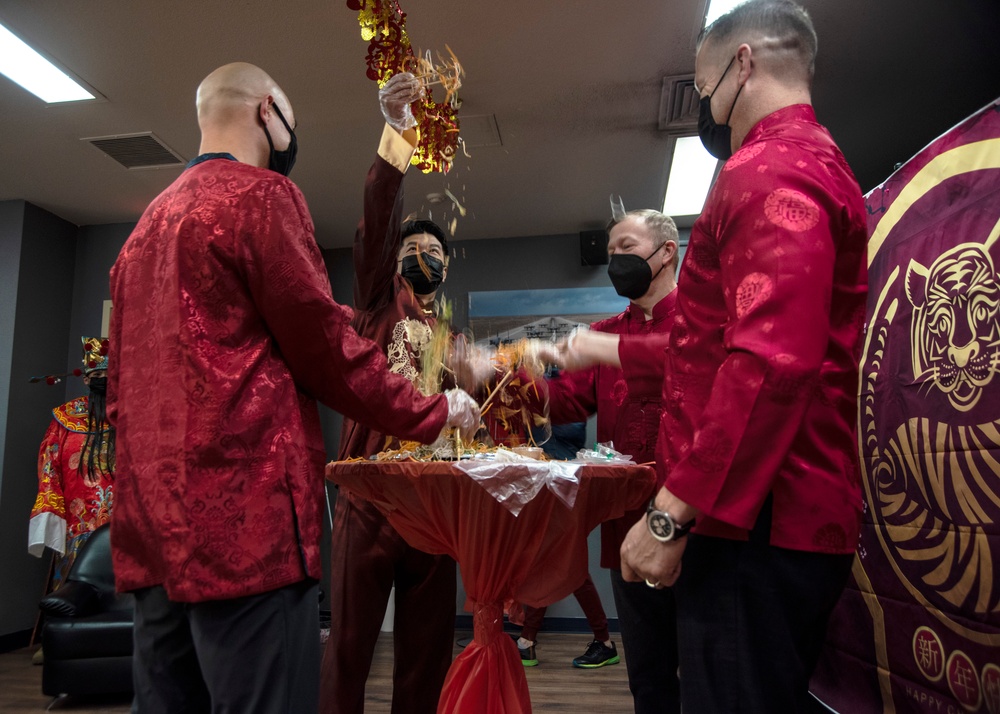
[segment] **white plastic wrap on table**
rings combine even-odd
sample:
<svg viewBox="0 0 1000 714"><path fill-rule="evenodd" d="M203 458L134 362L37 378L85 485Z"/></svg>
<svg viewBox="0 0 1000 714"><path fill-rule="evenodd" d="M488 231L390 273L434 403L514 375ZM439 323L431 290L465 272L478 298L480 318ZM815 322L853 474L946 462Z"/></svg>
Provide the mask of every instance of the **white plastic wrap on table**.
<svg viewBox="0 0 1000 714"><path fill-rule="evenodd" d="M600 450L581 450L574 461L541 461L522 455L501 447L496 452L456 463L456 467L472 478L515 516L545 487L571 510L574 506L579 485L578 469L587 463L624 464L632 463L631 457L617 453L605 445L599 445Z"/></svg>

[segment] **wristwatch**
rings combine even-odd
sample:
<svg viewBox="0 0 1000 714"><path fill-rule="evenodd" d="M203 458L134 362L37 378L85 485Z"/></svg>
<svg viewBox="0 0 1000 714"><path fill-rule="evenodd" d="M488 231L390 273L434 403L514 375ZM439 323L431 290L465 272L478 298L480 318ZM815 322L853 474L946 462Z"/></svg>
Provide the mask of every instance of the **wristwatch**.
<svg viewBox="0 0 1000 714"><path fill-rule="evenodd" d="M655 497L650 500L647 510L646 519L647 527L651 535L657 540L664 543L675 541L686 536L696 523L694 519L684 524L680 524L669 514L655 508Z"/></svg>

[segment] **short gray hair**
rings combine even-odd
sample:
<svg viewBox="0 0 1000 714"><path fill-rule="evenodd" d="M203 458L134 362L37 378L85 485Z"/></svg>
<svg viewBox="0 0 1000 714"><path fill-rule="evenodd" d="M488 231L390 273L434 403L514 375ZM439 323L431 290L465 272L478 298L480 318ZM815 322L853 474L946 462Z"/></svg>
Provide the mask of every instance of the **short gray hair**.
<svg viewBox="0 0 1000 714"><path fill-rule="evenodd" d="M746 36L758 35L773 38L776 42L771 49L797 56L800 65L806 69L809 79L813 76L818 46L817 36L811 18L805 9L791 0L748 0L719 18L701 32L696 45L700 49L709 38L715 44L724 45L728 42L743 41Z"/></svg>
<svg viewBox="0 0 1000 714"><path fill-rule="evenodd" d="M610 235L611 229L628 218L636 218L642 220L652 233L653 247L658 249L668 241L672 241L677 245L679 241L679 236L676 224L672 217L656 210L648 209L629 210L620 221L612 217L605 228ZM675 268L677 263L677 256L675 252L674 263Z"/></svg>

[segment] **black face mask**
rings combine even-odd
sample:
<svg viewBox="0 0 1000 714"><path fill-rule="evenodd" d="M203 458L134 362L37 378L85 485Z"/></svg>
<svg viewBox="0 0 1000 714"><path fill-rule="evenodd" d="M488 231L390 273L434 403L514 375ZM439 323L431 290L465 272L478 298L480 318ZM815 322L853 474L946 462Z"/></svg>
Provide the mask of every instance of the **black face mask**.
<svg viewBox="0 0 1000 714"><path fill-rule="evenodd" d="M708 153L718 159L725 160L732 156L730 118L743 85L739 87L724 124L718 124L713 117L711 109L711 100L735 60L735 55L720 78L718 83L710 95L701 98L699 108L698 130L700 139Z"/></svg>
<svg viewBox="0 0 1000 714"><path fill-rule="evenodd" d="M107 382L107 377L92 377L89 381L89 390L94 393L102 395L106 394Z"/></svg>
<svg viewBox="0 0 1000 714"><path fill-rule="evenodd" d="M275 150L271 136L265 124L263 128L269 144L270 151L268 168L287 177L295 164L297 152L297 139L295 134L283 116L276 103L273 106L275 112L289 133L290 137L290 142L288 147L284 150L279 151Z"/></svg>
<svg viewBox="0 0 1000 714"><path fill-rule="evenodd" d="M427 295L435 291L443 281L443 273L444 265L442 261L437 258L426 253L422 253L419 259L417 255L409 255L402 258L401 275L412 284L415 295ZM429 277L424 272L420 264L422 260L429 273Z"/></svg>
<svg viewBox="0 0 1000 714"><path fill-rule="evenodd" d="M655 277L648 263L649 259L665 246L665 242L644 259L640 255L628 254L615 254L610 257L608 272L609 277L618 294L631 300L637 299L644 295L649 289L652 281ZM657 272L657 276L663 267L661 263L661 268Z"/></svg>

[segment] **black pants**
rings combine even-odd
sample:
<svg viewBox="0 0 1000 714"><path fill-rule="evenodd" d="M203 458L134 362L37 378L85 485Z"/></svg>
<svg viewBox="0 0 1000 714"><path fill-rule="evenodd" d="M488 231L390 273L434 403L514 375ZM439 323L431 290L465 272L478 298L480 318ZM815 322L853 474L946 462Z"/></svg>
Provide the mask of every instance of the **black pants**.
<svg viewBox="0 0 1000 714"><path fill-rule="evenodd" d="M677 675L678 665L678 641L675 596L672 588L654 589L641 582L624 582L620 570L610 570L611 580L621 633L630 689L636 714L678 714L680 710L680 688Z"/></svg>
<svg viewBox="0 0 1000 714"><path fill-rule="evenodd" d="M676 586L680 648L681 685L684 714L711 714L730 713L791 714L817 711L815 701L808 693L808 684L825 639L828 619L848 579L854 555L833 555L783 549L769 545L770 509L767 503L748 542L692 535L686 549L680 578Z"/></svg>
<svg viewBox="0 0 1000 714"><path fill-rule="evenodd" d="M317 582L309 580L262 594L235 599L197 603L176 603L169 600L164 589L159 586L136 591L133 673L135 692L132 711L141 714L307 714L318 709L320 651Z"/></svg>

